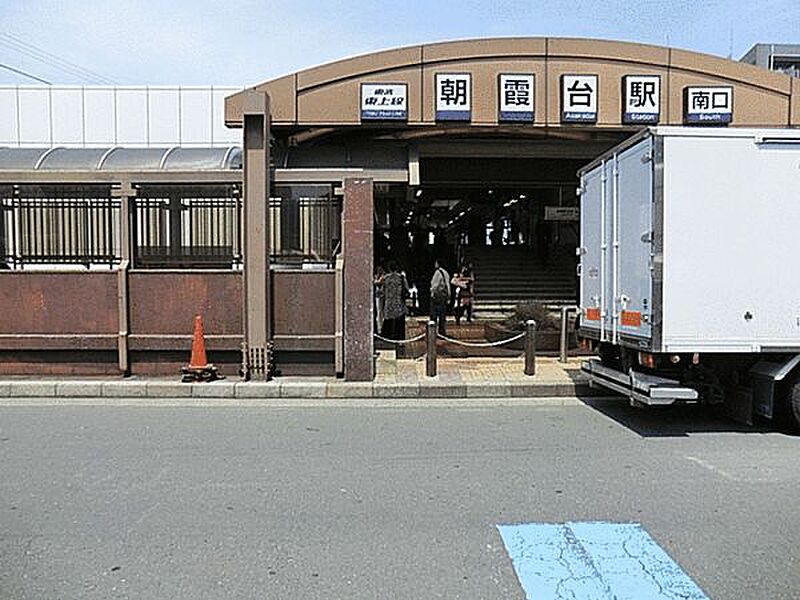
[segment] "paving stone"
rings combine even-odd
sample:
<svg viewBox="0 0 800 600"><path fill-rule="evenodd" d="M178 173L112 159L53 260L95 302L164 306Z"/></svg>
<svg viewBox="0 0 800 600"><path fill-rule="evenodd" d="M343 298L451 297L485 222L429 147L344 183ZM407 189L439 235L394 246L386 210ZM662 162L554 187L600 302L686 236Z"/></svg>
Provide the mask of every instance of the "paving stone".
<svg viewBox="0 0 800 600"><path fill-rule="evenodd" d="M466 392L467 386L463 383L431 382L420 383L419 397L424 398L462 398L466 397Z"/></svg>
<svg viewBox="0 0 800 600"><path fill-rule="evenodd" d="M239 382L235 384L235 397L240 398L256 399L263 398L280 398L280 383L276 381L271 381L267 382L261 381L249 381L247 382Z"/></svg>
<svg viewBox="0 0 800 600"><path fill-rule="evenodd" d="M373 384L373 396L376 398L415 398L419 397L420 384L410 383L397 382L393 383L385 382L381 382Z"/></svg>
<svg viewBox="0 0 800 600"><path fill-rule="evenodd" d="M234 398L236 381L219 381L217 382L195 383L191 383L192 393L192 397L203 398Z"/></svg>
<svg viewBox="0 0 800 600"><path fill-rule="evenodd" d="M47 382L39 381L14 381L9 383L10 388L9 393L9 397L44 397L48 398L55 397L56 393L56 382L52 381Z"/></svg>
<svg viewBox="0 0 800 600"><path fill-rule="evenodd" d="M516 383L511 385L511 397L533 397L537 398L542 397L557 397L559 394L558 384L552 383Z"/></svg>
<svg viewBox="0 0 800 600"><path fill-rule="evenodd" d="M473 383L471 382L466 384L466 396L478 398L507 398L511 396L511 386L506 382L499 382L495 383L485 382Z"/></svg>
<svg viewBox="0 0 800 600"><path fill-rule="evenodd" d="M280 398L322 398L326 397L327 385L325 382L317 381L311 381L307 382L280 382Z"/></svg>
<svg viewBox="0 0 800 600"><path fill-rule="evenodd" d="M331 382L327 384L326 394L328 398L338 398L342 399L355 398L373 398L373 382L348 382L338 381L336 382Z"/></svg>
<svg viewBox="0 0 800 600"><path fill-rule="evenodd" d="M102 385L102 396L106 397L127 398L136 398L147 397L148 393L146 380L129 380L127 381L118 381L104 382Z"/></svg>
<svg viewBox="0 0 800 600"><path fill-rule="evenodd" d="M92 398L102 396L102 382L98 381L61 381L56 384L56 395L62 397L77 397Z"/></svg>
<svg viewBox="0 0 800 600"><path fill-rule="evenodd" d="M9 382L0 382L0 397L9 397L10 395L11 387Z"/></svg>
<svg viewBox="0 0 800 600"><path fill-rule="evenodd" d="M576 388L576 384L571 382L569 383L557 383L557 395L562 396L571 396L575 394Z"/></svg>
<svg viewBox="0 0 800 600"><path fill-rule="evenodd" d="M156 382L147 382L147 396L154 398L169 398L192 397L192 384L186 383L182 383L178 381L160 381Z"/></svg>

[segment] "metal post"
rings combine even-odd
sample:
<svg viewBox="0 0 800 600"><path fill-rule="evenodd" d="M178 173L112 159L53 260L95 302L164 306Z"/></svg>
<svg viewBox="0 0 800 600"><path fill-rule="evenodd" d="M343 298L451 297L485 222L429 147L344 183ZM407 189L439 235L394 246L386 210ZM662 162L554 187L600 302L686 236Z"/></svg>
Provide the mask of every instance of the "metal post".
<svg viewBox="0 0 800 600"><path fill-rule="evenodd" d="M169 244L168 257L172 260L182 262L186 257L183 256L182 222L182 216L181 212L182 206L181 198L178 192L172 192L169 197L168 211L169 233ZM184 245L189 245L189 242Z"/></svg>
<svg viewBox="0 0 800 600"><path fill-rule="evenodd" d="M243 169L244 191L242 216L243 222L243 261L244 295L243 310L245 347L248 353L246 358L247 370L244 374L245 379L267 380L271 371L269 346L271 341L270 264L270 222L268 209L270 184L269 177L269 150L270 130L269 97L263 93L251 91L244 95L243 119L244 163Z"/></svg>
<svg viewBox="0 0 800 600"><path fill-rule="evenodd" d="M433 377L437 375L437 357L436 350L437 328L437 323L430 319L427 324L426 339L426 375L429 377Z"/></svg>
<svg viewBox="0 0 800 600"><path fill-rule="evenodd" d="M561 319L560 342L560 349L559 362L563 363L567 363L568 345L568 315L569 307L565 306L561 306Z"/></svg>
<svg viewBox="0 0 800 600"><path fill-rule="evenodd" d="M532 376L536 375L536 322L533 320L527 320L526 325L525 350L525 375Z"/></svg>
<svg viewBox="0 0 800 600"><path fill-rule="evenodd" d="M129 351L130 319L129 311L130 301L129 283L128 278L134 255L133 244L134 237L131 226L131 218L134 207L131 199L136 197L136 191L129 181L124 181L116 188L112 189L111 196L119 199L120 264L117 273L118 327L118 365L120 372L124 375L129 375L131 369Z"/></svg>

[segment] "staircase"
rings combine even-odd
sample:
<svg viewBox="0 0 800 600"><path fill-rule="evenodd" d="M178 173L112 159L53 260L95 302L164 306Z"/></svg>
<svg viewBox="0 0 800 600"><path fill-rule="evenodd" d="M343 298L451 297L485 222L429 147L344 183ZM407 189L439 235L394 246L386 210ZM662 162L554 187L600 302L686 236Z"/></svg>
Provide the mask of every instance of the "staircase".
<svg viewBox="0 0 800 600"><path fill-rule="evenodd" d="M574 304L576 300L576 281L574 257L565 254L551 255L547 269L541 263L536 254L528 248L506 246L468 248L466 254L468 262L472 262L475 276L475 310L480 312L483 318L488 313L508 313L518 302L535 301L550 304Z"/></svg>

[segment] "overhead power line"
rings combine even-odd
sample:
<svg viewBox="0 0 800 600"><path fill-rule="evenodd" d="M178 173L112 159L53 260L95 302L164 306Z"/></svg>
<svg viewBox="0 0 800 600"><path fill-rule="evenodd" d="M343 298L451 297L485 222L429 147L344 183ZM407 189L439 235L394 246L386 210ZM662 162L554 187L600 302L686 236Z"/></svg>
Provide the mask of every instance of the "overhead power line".
<svg viewBox="0 0 800 600"><path fill-rule="evenodd" d="M51 82L31 74L19 69L10 66L5 64L0 63L0 68L2 68L15 73L29 78L48 85L52 85Z"/></svg>
<svg viewBox="0 0 800 600"><path fill-rule="evenodd" d="M94 83L105 83L105 81L94 75L86 73L80 70L64 64L56 58L49 57L43 54L36 49L32 50L16 41L4 38L4 34L0 33L0 45L9 48L15 52L27 57L31 58L42 64L55 69L70 76Z"/></svg>
<svg viewBox="0 0 800 600"><path fill-rule="evenodd" d="M39 60L56 67L84 77L89 77L100 81L104 83L114 83L112 80L99 73L95 72L47 51L24 40L10 33L0 33L0 38L6 38L2 41L7 45L11 45L18 51L26 53Z"/></svg>
<svg viewBox="0 0 800 600"><path fill-rule="evenodd" d="M14 35L0 32L0 44L69 75L97 83L110 84L114 84L114 81L102 75L71 62L25 41Z"/></svg>

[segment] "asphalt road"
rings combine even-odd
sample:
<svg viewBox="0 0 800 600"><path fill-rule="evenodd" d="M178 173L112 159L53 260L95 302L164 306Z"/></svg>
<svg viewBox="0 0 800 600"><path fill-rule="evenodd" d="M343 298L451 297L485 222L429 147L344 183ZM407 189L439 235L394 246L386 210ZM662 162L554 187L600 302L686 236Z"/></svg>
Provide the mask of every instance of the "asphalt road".
<svg viewBox="0 0 800 600"><path fill-rule="evenodd" d="M307 407L0 406L0 599L87 598L190 599L221 598L462 598L511 599L524 597L496 526L515 523L581 521L639 522L711 599L800 598L800 438L741 427L693 409L642 412L619 403L594 406L501 406L488 402L472 401L451 406L347 407Z"/></svg>

